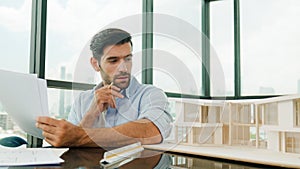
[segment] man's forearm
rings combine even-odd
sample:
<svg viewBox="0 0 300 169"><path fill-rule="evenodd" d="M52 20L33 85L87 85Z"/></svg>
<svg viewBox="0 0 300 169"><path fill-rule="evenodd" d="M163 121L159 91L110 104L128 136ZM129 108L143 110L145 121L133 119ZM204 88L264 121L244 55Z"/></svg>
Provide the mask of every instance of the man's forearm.
<svg viewBox="0 0 300 169"><path fill-rule="evenodd" d="M93 147L97 146L104 147L117 147L129 144L136 142L140 142L143 144L150 144L161 143L162 137L157 127L150 121L146 119L142 119L137 121L131 122L111 128L84 128L85 133L79 141L79 146L89 146Z"/></svg>
<svg viewBox="0 0 300 169"><path fill-rule="evenodd" d="M80 126L84 128L92 128L94 126L95 122L96 122L100 119L98 118L104 118L102 117L103 115L102 113L104 112L100 113L97 113L87 112L81 121L79 125Z"/></svg>

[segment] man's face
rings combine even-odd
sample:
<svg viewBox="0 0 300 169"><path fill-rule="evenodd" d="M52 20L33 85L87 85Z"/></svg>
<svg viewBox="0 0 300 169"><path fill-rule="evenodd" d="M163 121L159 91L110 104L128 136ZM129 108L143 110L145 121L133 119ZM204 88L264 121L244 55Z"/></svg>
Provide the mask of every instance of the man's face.
<svg viewBox="0 0 300 169"><path fill-rule="evenodd" d="M113 81L113 84L121 89L125 89L129 86L131 73L132 63L132 58L131 45L129 42L124 44L118 45L111 45L104 48L100 63L100 70L102 78L105 84L109 84Z"/></svg>

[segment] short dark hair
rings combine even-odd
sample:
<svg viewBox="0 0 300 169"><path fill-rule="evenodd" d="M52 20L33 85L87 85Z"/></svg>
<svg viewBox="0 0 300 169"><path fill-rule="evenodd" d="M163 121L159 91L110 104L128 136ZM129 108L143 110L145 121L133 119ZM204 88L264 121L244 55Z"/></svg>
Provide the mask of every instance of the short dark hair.
<svg viewBox="0 0 300 169"><path fill-rule="evenodd" d="M132 47L131 35L127 32L123 30L115 28L111 28L100 31L95 35L94 35L91 41L90 48L90 49L92 52L94 57L100 61L101 56L102 58L104 48L111 45L121 45L130 42L130 43Z"/></svg>

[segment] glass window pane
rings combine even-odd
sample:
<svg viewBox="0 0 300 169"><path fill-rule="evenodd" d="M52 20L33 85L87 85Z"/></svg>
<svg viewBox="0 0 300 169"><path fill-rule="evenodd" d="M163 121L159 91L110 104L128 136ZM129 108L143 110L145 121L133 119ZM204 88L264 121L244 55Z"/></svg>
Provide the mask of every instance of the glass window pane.
<svg viewBox="0 0 300 169"><path fill-rule="evenodd" d="M212 47L211 55L216 51L216 57L211 57L211 70L211 76L215 76L220 77L220 76L225 77L225 93L218 93L218 90L212 90L211 92L212 96L220 95L225 94L226 96L230 96L234 95L234 36L233 5L233 1L227 0L221 1L210 2L210 40ZM217 64L212 64L216 61L212 60L215 58L219 60L217 61L220 62L222 67L222 71L223 75L217 75L215 69L219 68Z"/></svg>
<svg viewBox="0 0 300 169"><path fill-rule="evenodd" d="M299 56L300 50L299 46L300 40L300 31L299 33L300 23L298 17L300 14L300 0L241 0L241 45L242 91L243 95L287 94L291 94L299 92L299 76L300 72L299 65L300 58Z"/></svg>
<svg viewBox="0 0 300 169"><path fill-rule="evenodd" d="M25 73L29 73L30 47L30 36L31 16L32 0L0 0L0 44L1 48L0 53L0 69L2 69L19 72ZM26 133L21 130L7 113L0 102L0 138L16 135L26 139Z"/></svg>
<svg viewBox="0 0 300 169"><path fill-rule="evenodd" d="M79 94L79 93L83 91L69 90L57 89L49 88L48 91L48 103L49 111L50 115L56 118L61 119L67 119L72 105L74 100Z"/></svg>
<svg viewBox="0 0 300 169"><path fill-rule="evenodd" d="M30 42L30 36L31 16L32 0L0 0L0 44L1 48L0 53L0 69L3 69L20 72L29 72L29 68Z"/></svg>
<svg viewBox="0 0 300 169"><path fill-rule="evenodd" d="M168 92L184 93L186 94L201 95L201 63L202 65L201 56L201 36L202 38L201 29L201 1L197 0L182 1L176 0L166 0L164 1L154 0L154 18L153 61L154 70L153 71L153 84Z"/></svg>
<svg viewBox="0 0 300 169"><path fill-rule="evenodd" d="M72 0L53 0L47 1L48 5L47 10L47 36L46 59L46 78L48 79L67 80L60 74L61 67L65 67L66 74L70 74L71 79L76 82L93 83L99 79L90 65L89 59L92 55L89 49L89 41L92 37L92 36L105 27L115 27L123 29L132 34L133 38L133 54L137 53L141 51L141 36L142 24L140 15L142 12L142 1L138 0L89 0L89 2ZM141 63L135 61L135 56L132 61L141 65Z"/></svg>
<svg viewBox="0 0 300 169"><path fill-rule="evenodd" d="M10 116L7 113L4 109L0 101L0 139L6 137L13 136L17 136L21 137L26 140L26 133L20 129Z"/></svg>

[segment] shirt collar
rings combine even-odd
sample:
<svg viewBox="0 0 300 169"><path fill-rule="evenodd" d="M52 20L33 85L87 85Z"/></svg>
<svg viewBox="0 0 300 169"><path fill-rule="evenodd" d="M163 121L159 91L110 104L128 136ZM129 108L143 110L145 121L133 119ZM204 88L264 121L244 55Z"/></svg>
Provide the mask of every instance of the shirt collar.
<svg viewBox="0 0 300 169"><path fill-rule="evenodd" d="M100 83L93 88L93 92L94 91L104 86L102 81L101 83Z"/></svg>
<svg viewBox="0 0 300 169"><path fill-rule="evenodd" d="M125 97L129 98L134 95L134 94L137 90L140 84L139 83L135 77L133 76L131 76L131 80L129 85L128 88L125 89L125 93L122 94L125 94Z"/></svg>

